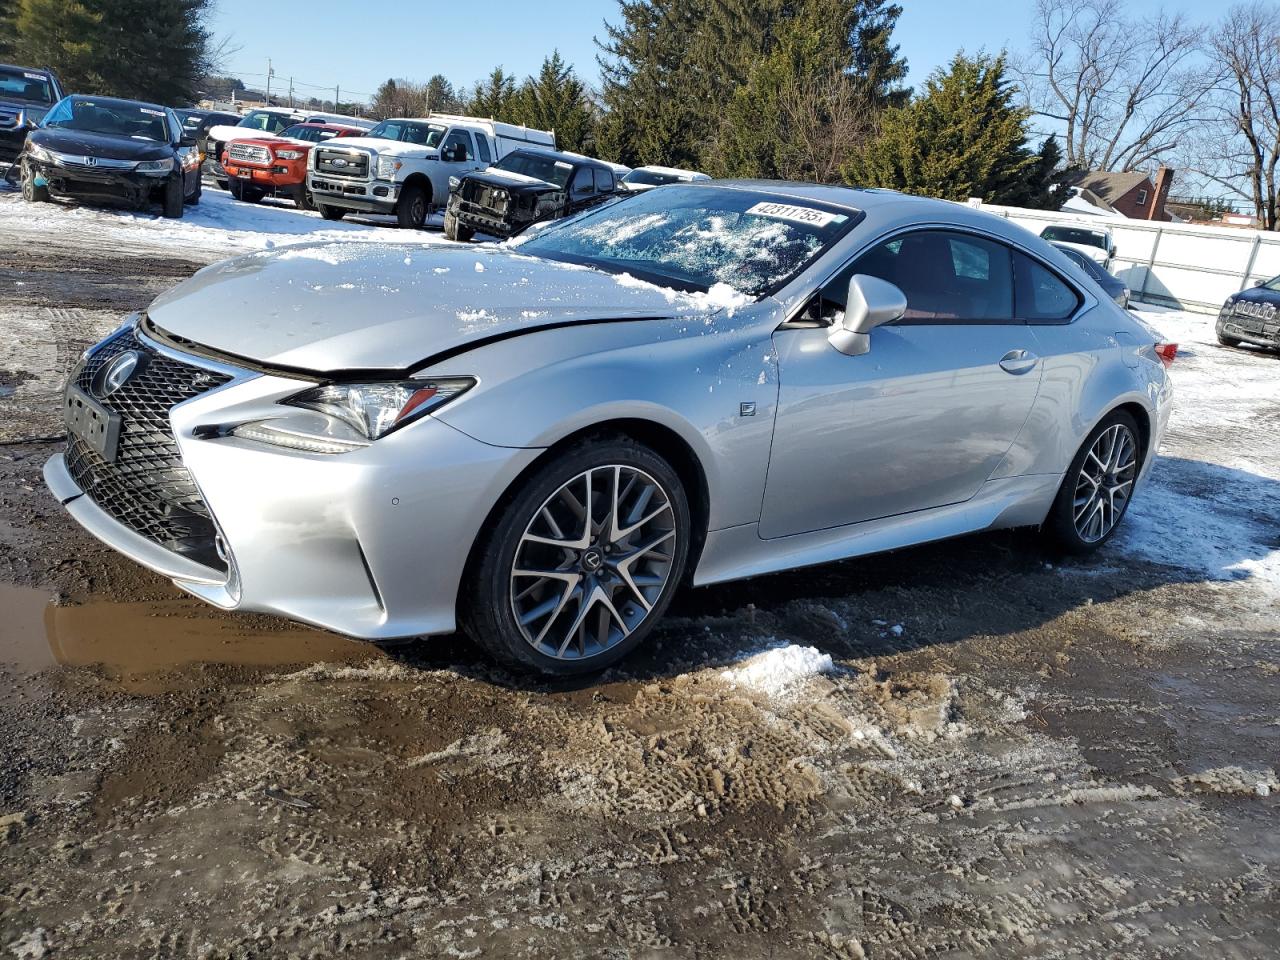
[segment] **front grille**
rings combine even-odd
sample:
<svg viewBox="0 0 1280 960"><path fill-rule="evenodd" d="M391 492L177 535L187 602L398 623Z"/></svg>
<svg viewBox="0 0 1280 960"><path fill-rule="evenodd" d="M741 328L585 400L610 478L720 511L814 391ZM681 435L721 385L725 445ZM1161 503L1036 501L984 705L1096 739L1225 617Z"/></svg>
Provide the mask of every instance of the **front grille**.
<svg viewBox="0 0 1280 960"><path fill-rule="evenodd" d="M473 181L469 181L464 185L463 199L468 201L499 217L505 215L509 201L509 192L502 188L493 187Z"/></svg>
<svg viewBox="0 0 1280 960"><path fill-rule="evenodd" d="M18 113L7 108L0 108L0 129L11 129L17 127Z"/></svg>
<svg viewBox="0 0 1280 960"><path fill-rule="evenodd" d="M182 459L169 422L169 411L175 405L230 381L233 377L175 360L148 348L130 329L107 341L72 374L72 382L91 394L96 373L113 357L126 350L138 350L145 358L133 376L101 401L122 419L116 458L108 463L78 437L70 438L65 462L73 480L107 514L152 542L224 573L227 567L215 548L216 531L209 511Z"/></svg>
<svg viewBox="0 0 1280 960"><path fill-rule="evenodd" d="M369 179L369 154L362 151L323 147L317 147L316 152L315 171L329 176L360 179Z"/></svg>
<svg viewBox="0 0 1280 960"><path fill-rule="evenodd" d="M234 142L227 149L227 154L230 160L243 163L264 164L269 164L271 160L271 153L267 148L259 145L246 144Z"/></svg>

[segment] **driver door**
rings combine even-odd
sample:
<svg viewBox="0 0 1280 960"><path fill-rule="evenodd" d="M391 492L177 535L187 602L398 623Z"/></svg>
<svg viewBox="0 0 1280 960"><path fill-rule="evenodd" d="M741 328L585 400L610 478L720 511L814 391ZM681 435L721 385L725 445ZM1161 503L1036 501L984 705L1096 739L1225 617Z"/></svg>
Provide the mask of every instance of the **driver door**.
<svg viewBox="0 0 1280 960"><path fill-rule="evenodd" d="M841 271L810 304L802 322L785 325L773 335L780 371L779 403L760 528L765 539L809 532L961 502L973 497L998 466L1026 421L1038 391L1041 372L1032 328L1016 318L1011 250L996 241L963 232L921 229L882 242ZM869 352L856 357L840 353L828 342L829 324L841 317L852 274L871 275L897 285L907 297L907 311L901 320L871 330Z"/></svg>
<svg viewBox="0 0 1280 960"><path fill-rule="evenodd" d="M460 177L468 172L485 168L485 164L479 161L471 133L465 129L455 128L450 130L441 143L439 150L440 164L428 164L428 174L432 182L433 205L444 206L450 194L448 182L450 176Z"/></svg>

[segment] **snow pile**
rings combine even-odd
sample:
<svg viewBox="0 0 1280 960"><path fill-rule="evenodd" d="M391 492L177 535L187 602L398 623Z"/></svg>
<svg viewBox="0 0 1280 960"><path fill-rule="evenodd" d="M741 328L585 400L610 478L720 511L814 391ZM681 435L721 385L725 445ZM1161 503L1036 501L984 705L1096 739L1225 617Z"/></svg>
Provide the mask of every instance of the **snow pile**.
<svg viewBox="0 0 1280 960"><path fill-rule="evenodd" d="M727 310L731 316L734 311L752 303L752 298L742 293L727 283L719 282L711 286L707 292L686 292L650 283L627 273L620 273L614 278L619 286L631 289L640 289L658 292L681 312L706 313Z"/></svg>
<svg viewBox="0 0 1280 960"><path fill-rule="evenodd" d="M735 686L752 690L773 697L784 696L798 684L813 677L834 673L836 668L830 655L821 652L815 648L774 641L765 651L748 657L736 666L721 672L721 679Z"/></svg>

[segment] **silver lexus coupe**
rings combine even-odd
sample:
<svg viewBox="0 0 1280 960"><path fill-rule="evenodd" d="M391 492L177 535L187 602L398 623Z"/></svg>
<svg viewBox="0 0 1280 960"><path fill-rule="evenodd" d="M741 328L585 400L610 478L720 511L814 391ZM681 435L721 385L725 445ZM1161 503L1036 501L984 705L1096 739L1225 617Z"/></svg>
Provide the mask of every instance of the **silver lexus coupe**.
<svg viewBox="0 0 1280 960"><path fill-rule="evenodd" d="M238 257L200 270L86 353L66 389L67 448L44 468L49 489L91 534L220 608L272 612L365 639L431 635L463 628L498 659L514 667L560 675L602 669L642 643L681 582L704 585L990 529L1038 525L1070 552L1093 551L1110 538L1153 460L1171 411L1167 368L1177 350L1123 310L1045 240L978 209L884 191L760 182L667 185L547 226L507 245L312 244Z"/></svg>

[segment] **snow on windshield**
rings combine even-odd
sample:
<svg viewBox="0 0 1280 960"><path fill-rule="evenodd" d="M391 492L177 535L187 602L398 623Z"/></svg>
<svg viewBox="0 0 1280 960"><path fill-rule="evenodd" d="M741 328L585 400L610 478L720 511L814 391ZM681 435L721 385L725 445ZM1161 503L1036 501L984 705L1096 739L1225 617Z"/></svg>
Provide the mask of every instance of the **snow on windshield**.
<svg viewBox="0 0 1280 960"><path fill-rule="evenodd" d="M766 202L770 197L744 191L675 186L630 198L540 233L522 244L524 252L590 264L639 275L650 281L670 280L706 290L722 284L752 298L764 295L795 274L845 230L851 216L813 205L792 205ZM762 214L761 209L782 211Z"/></svg>

